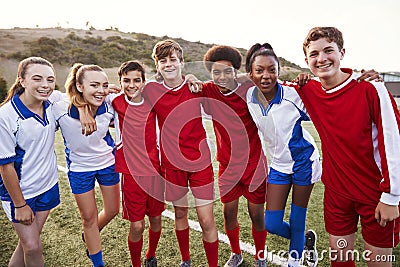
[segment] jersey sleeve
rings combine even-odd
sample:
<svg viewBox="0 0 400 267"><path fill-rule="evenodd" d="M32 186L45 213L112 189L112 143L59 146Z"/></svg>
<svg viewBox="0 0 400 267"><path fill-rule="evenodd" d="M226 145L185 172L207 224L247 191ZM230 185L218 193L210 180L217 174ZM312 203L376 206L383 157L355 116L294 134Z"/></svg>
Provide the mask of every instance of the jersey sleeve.
<svg viewBox="0 0 400 267"><path fill-rule="evenodd" d="M4 116L0 116L0 134L2 141L1 139L0 146L0 165L4 165L15 161L14 158L16 154L15 152L16 142L16 138L14 132L16 132L17 127L13 127L11 123L11 121L7 120Z"/></svg>
<svg viewBox="0 0 400 267"><path fill-rule="evenodd" d="M117 94L115 93L111 93L107 95L105 99L105 103L109 104L107 105L111 105L111 104L114 100L117 97L122 94L123 94L122 92Z"/></svg>
<svg viewBox="0 0 400 267"><path fill-rule="evenodd" d="M382 192L380 201L389 205L398 205L400 200L400 113L393 98L382 83L371 82L376 88L378 98L373 109L373 119L377 126L378 132L378 149L381 160L381 170L383 177L380 186Z"/></svg>
<svg viewBox="0 0 400 267"><path fill-rule="evenodd" d="M57 102L68 99L68 95L67 94L57 90L54 90L50 96L49 99L50 103L51 101L52 103Z"/></svg>

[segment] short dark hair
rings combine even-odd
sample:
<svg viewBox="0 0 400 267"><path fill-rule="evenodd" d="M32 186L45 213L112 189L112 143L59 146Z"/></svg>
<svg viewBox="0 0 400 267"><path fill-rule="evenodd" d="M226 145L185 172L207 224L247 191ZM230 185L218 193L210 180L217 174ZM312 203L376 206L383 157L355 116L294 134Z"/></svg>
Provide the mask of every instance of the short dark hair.
<svg viewBox="0 0 400 267"><path fill-rule="evenodd" d="M120 80L122 76L122 75L128 73L129 71L133 71L137 70L137 71L141 72L141 77L144 82L145 80L145 69L142 63L138 61L136 61L130 60L132 61L127 61L121 64L119 68L117 73L118 73Z"/></svg>

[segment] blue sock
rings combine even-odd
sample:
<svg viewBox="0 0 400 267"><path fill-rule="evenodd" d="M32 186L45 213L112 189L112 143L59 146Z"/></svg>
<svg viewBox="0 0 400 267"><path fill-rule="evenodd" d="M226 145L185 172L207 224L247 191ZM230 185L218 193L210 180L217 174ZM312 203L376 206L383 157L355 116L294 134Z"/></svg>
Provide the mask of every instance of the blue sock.
<svg viewBox="0 0 400 267"><path fill-rule="evenodd" d="M275 210L271 211L266 209L265 214L265 227L268 232L271 233L278 235L285 238L290 239L291 236L290 231L290 227L288 223L284 221L283 220L284 214L284 210Z"/></svg>
<svg viewBox="0 0 400 267"><path fill-rule="evenodd" d="M302 256L305 240L304 233L305 229L306 219L307 208L303 208L293 204L291 205L290 222L290 227L291 233L289 251L292 258L296 259L300 259Z"/></svg>
<svg viewBox="0 0 400 267"><path fill-rule="evenodd" d="M90 255L89 256L92 262L94 267L104 267L104 264L102 256L102 251L101 249L98 253Z"/></svg>

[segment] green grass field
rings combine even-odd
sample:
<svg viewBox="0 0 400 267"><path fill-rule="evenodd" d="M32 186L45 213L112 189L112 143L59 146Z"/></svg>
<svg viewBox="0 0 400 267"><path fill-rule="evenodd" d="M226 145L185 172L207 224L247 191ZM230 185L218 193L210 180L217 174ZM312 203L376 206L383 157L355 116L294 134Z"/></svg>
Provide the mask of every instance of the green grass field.
<svg viewBox="0 0 400 267"><path fill-rule="evenodd" d="M85 253L85 247L81 239L81 222L78 210L69 186L68 180L65 173L59 171L59 179L61 198L61 204L52 211L43 229L42 237L46 267L61 266L90 266L90 262ZM127 243L127 235L129 228L129 223L121 218L121 213L101 232L104 260L106 265L115 267L130 266L130 261ZM307 227L315 230L318 235L318 253L329 249L328 236L324 228L322 199L323 193L323 184L318 182L314 188L308 210ZM159 266L177 266L180 261L180 256L174 230L174 221L168 218L163 218L163 228L157 253ZM0 216L0 267L6 266L17 243L17 237L10 223L2 210ZM206 266L205 257L201 239L201 233L191 230L191 254L193 266ZM241 241L252 244L250 219L247 212L246 200L241 198L240 203L239 220L241 224ZM270 234L267 238L267 247L268 251L274 250L275 255L281 250L286 252L289 243L286 239ZM64 146L59 131L56 138L56 150L60 166L65 166ZM223 267L230 254L230 249L227 244L220 242L219 251L219 264ZM218 230L223 233L223 220L221 204L217 199L214 213ZM244 252L244 263L242 267L253 266L253 256ZM399 245L392 254L397 258L393 266L400 266ZM311 124L306 124L306 126L319 144L319 138ZM326 254L317 266L329 266L329 260ZM362 241L359 232L356 249L362 254ZM197 221L195 210L191 207L189 216L191 220ZM144 255L147 242L147 232L145 232L143 253ZM361 260L356 266L366 266L366 262ZM100 210L102 201L97 201ZM97 189L97 200L101 199ZM173 211L172 207L168 205L168 210ZM290 198L287 205L290 207ZM272 264L268 266L277 266Z"/></svg>

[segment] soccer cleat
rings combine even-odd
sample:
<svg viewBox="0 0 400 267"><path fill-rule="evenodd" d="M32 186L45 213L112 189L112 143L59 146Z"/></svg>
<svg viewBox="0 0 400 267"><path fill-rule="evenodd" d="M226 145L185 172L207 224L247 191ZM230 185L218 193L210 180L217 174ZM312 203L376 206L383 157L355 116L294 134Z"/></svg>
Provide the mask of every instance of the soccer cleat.
<svg viewBox="0 0 400 267"><path fill-rule="evenodd" d="M318 253L316 247L317 238L317 234L312 230L308 230L305 235L305 248L304 246L305 254L305 258L309 267L313 267L317 266L318 262Z"/></svg>
<svg viewBox="0 0 400 267"><path fill-rule="evenodd" d="M157 260L155 256L154 256L152 257L151 257L147 259L145 259L144 263L145 267L157 267Z"/></svg>
<svg viewBox="0 0 400 267"><path fill-rule="evenodd" d="M225 263L224 267L236 267L240 265L243 261L243 256L241 254L231 253L231 255L227 262Z"/></svg>
<svg viewBox="0 0 400 267"><path fill-rule="evenodd" d="M191 260L190 259L186 261L182 261L179 266L180 267L191 267Z"/></svg>
<svg viewBox="0 0 400 267"><path fill-rule="evenodd" d="M254 263L254 266L257 267L267 267L267 265L266 260L256 259Z"/></svg>

